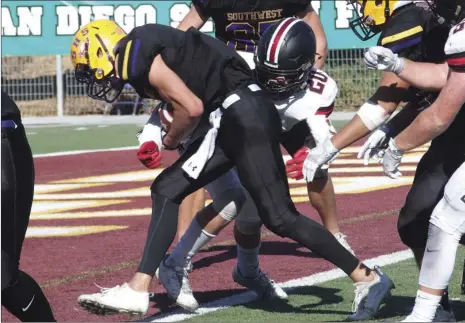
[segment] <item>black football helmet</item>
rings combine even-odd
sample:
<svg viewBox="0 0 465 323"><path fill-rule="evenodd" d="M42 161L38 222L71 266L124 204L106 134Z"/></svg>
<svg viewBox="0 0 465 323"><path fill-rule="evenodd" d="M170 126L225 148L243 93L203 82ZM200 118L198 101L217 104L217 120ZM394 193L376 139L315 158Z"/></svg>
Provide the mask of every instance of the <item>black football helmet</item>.
<svg viewBox="0 0 465 323"><path fill-rule="evenodd" d="M315 36L311 28L302 20L295 18L285 18L271 26L264 32L256 49L254 57L255 67L254 72L256 81L262 89L276 96L281 97L288 96L305 87L307 80L315 61L316 47L316 41Z"/></svg>

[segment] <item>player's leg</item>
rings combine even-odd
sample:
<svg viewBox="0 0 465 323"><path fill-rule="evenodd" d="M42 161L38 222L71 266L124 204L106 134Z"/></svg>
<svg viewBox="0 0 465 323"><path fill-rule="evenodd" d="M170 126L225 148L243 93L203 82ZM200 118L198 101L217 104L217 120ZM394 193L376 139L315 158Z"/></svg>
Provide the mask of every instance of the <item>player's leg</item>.
<svg viewBox="0 0 465 323"><path fill-rule="evenodd" d="M331 178L328 173L328 165L324 165L323 169L319 169L315 175L314 181L306 184L310 203L317 211L325 228L329 230L344 247L352 253L354 252L346 240L346 236L341 232L339 227L334 187ZM281 143L292 157L303 145L313 147L315 143L306 121L301 121L290 130L281 134ZM324 116L315 116L315 118L324 118L327 120L322 123L326 126L314 130L320 137L325 138L336 133L336 131L328 119Z"/></svg>
<svg viewBox="0 0 465 323"><path fill-rule="evenodd" d="M179 210L179 217L177 231L177 236L179 242L185 233L198 212L205 207L205 190L202 188L191 194L184 199L180 205Z"/></svg>
<svg viewBox="0 0 465 323"><path fill-rule="evenodd" d="M419 287L413 312L405 321L426 322L432 322L435 318L436 311L440 304L441 299L449 283L455 265L456 251L462 236L465 232L465 162L461 167L455 172L446 186L444 192L444 196L435 208L431 217L426 248L421 268L419 280Z"/></svg>
<svg viewBox="0 0 465 323"><path fill-rule="evenodd" d="M214 201L199 212L192 222L185 234L168 257L161 263L159 273L160 281L168 292L169 296L175 300L177 304L186 309L194 312L198 307L198 303L193 295L188 277L188 273L191 267L191 260L193 256L235 218L245 201L245 192L232 169L205 187Z"/></svg>
<svg viewBox="0 0 465 323"><path fill-rule="evenodd" d="M298 213L291 199L279 143L279 134L281 123L279 115L271 102L259 92L251 93L247 88L235 94L241 99L228 107L223 116L218 136L219 142L225 153L235 164L241 182L251 195L257 207L259 215L263 222L271 231L280 236L290 238L317 253L346 272L356 284L356 302L357 314L349 319L365 319L373 316L377 311L382 301L389 293L393 285L389 278L378 270L374 271L363 265L357 258L344 248L328 230L314 221Z"/></svg>
<svg viewBox="0 0 465 323"><path fill-rule="evenodd" d="M250 195L246 192L247 199L241 211L237 216L234 228L234 237L236 242L237 252L237 265L233 268L232 275L235 282L245 287L254 291L260 298L287 300L288 296L281 287L280 287L261 270L259 264L259 252L261 244L261 229L262 223L254 203Z"/></svg>
<svg viewBox="0 0 465 323"><path fill-rule="evenodd" d="M26 273L19 269L20 255L28 224L33 199L34 181L34 168L32 154L25 133L24 127L17 121L17 129L11 121L2 120L1 162L2 166L2 197L1 214L2 220L1 231L2 253L1 261L2 273L2 305L11 313L22 321L48 322L55 321L51 308L43 292L37 282Z"/></svg>
<svg viewBox="0 0 465 323"><path fill-rule="evenodd" d="M227 158L218 146L198 179L191 179L187 176L182 168L183 164L197 151L204 137L200 137L188 146L186 150L177 161L167 168L156 178L151 187L152 197L152 215L143 254L137 272L129 281L121 286L103 290L99 293L81 295L77 300L84 308L97 314L114 314L123 312L133 314L144 314L148 311L149 297L148 291L156 270L165 256L176 234L179 205L186 196L206 185L228 171L232 166L232 162Z"/></svg>

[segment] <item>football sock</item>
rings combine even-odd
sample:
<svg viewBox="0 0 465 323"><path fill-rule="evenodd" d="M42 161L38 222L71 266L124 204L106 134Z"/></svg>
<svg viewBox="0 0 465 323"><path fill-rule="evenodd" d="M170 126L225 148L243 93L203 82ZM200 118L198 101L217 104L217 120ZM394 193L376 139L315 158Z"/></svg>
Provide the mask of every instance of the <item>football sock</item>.
<svg viewBox="0 0 465 323"><path fill-rule="evenodd" d="M258 256L260 247L260 245L252 249L245 249L238 245L237 246L237 264L239 271L243 277L250 278L256 278L259 274L259 260Z"/></svg>
<svg viewBox="0 0 465 323"><path fill-rule="evenodd" d="M435 316L437 308L442 297L434 295L418 290L417 295L415 301L415 305L411 315L420 322L432 322Z"/></svg>

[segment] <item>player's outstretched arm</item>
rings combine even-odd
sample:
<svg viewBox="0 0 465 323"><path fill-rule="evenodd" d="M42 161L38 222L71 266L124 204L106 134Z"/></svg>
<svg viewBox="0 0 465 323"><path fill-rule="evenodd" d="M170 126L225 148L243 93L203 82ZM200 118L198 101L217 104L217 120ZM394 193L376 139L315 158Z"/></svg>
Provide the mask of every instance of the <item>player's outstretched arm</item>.
<svg viewBox="0 0 465 323"><path fill-rule="evenodd" d="M448 67L447 63L438 64L432 63L426 63L414 62L408 59L399 57L389 49L381 46L373 46L365 53L364 58L365 65L370 69L376 69L387 72L393 72L400 78L411 85L426 91L440 91L444 86L447 80L448 71Z"/></svg>
<svg viewBox="0 0 465 323"><path fill-rule="evenodd" d="M168 132L163 139L163 143L166 148L173 148L177 147L184 137L194 129L203 112L203 103L186 85L163 61L161 55L157 55L152 64L149 74L149 81L151 85L157 89L161 97L167 102L172 104L173 108L173 121Z"/></svg>
<svg viewBox="0 0 465 323"><path fill-rule="evenodd" d="M316 41L316 55L314 67L321 70L324 65L329 52L328 51L328 44L326 36L319 16L310 4L308 8L303 12L298 14L297 16L305 21L312 29L315 35Z"/></svg>
<svg viewBox="0 0 465 323"><path fill-rule="evenodd" d="M460 72L451 70L446 84L437 99L430 108L425 110L415 119L413 123L402 132L395 138L395 144L400 151L404 152L415 148L430 141L445 131L450 125L465 102L465 72Z"/></svg>
<svg viewBox="0 0 465 323"><path fill-rule="evenodd" d="M366 103L364 103L358 112L349 123L334 136L331 141L336 149L340 150L345 148L365 136L378 127L383 124L396 109L399 103L406 97L409 84L401 80L394 73L384 73L377 91Z"/></svg>
<svg viewBox="0 0 465 323"><path fill-rule="evenodd" d="M183 31L187 30L191 27L198 29L202 28L204 24L205 24L209 17L207 16L203 16L197 9L195 5L196 4L193 4L189 12L180 23L177 28Z"/></svg>

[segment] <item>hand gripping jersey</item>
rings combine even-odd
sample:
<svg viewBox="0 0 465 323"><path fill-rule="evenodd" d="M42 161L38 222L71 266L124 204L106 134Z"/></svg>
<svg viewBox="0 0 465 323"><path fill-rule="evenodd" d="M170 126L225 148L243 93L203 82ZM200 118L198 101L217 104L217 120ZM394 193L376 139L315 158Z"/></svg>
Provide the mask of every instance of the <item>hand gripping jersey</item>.
<svg viewBox="0 0 465 323"><path fill-rule="evenodd" d="M443 43L444 45L449 32L448 26L439 24L436 17L429 10L422 6L413 3L404 6L394 11L393 15L383 28L382 32L378 41L378 45L388 48L399 55L399 57L407 58L413 61L420 62L429 62L436 63L444 61Z"/></svg>
<svg viewBox="0 0 465 323"><path fill-rule="evenodd" d="M449 36L446 42L444 51L445 51L447 62L450 68L461 71L465 71L465 19L464 19L450 30Z"/></svg>
<svg viewBox="0 0 465 323"><path fill-rule="evenodd" d="M285 133L289 131L300 122L305 121L310 131L312 137L312 141L317 144L328 137L333 135L335 131L328 119L329 115L332 113L338 90L337 84L328 74L321 70L313 69L309 79L307 88L294 94L294 95L288 98L274 102L277 109L281 117L282 125L282 129ZM295 141L299 141L297 137Z"/></svg>
<svg viewBox="0 0 465 323"><path fill-rule="evenodd" d="M235 50L253 52L256 45L257 45L261 35L270 25L284 18L294 16L307 10L310 6L311 0L193 0L193 4L195 5L198 12L205 17L211 17L215 24L215 30L216 37Z"/></svg>
<svg viewBox="0 0 465 323"><path fill-rule="evenodd" d="M166 26L155 24L148 24L133 29L129 34L119 42L115 50L118 57L118 71L122 78L132 86L142 98L161 99L156 89L149 84L149 72L155 57L160 54L166 65L178 75L192 92L203 101L207 117L210 112L218 107L229 93L239 88L244 87L252 83L252 73L246 62L232 49L227 47L220 41L216 39L191 28L185 32Z"/></svg>

